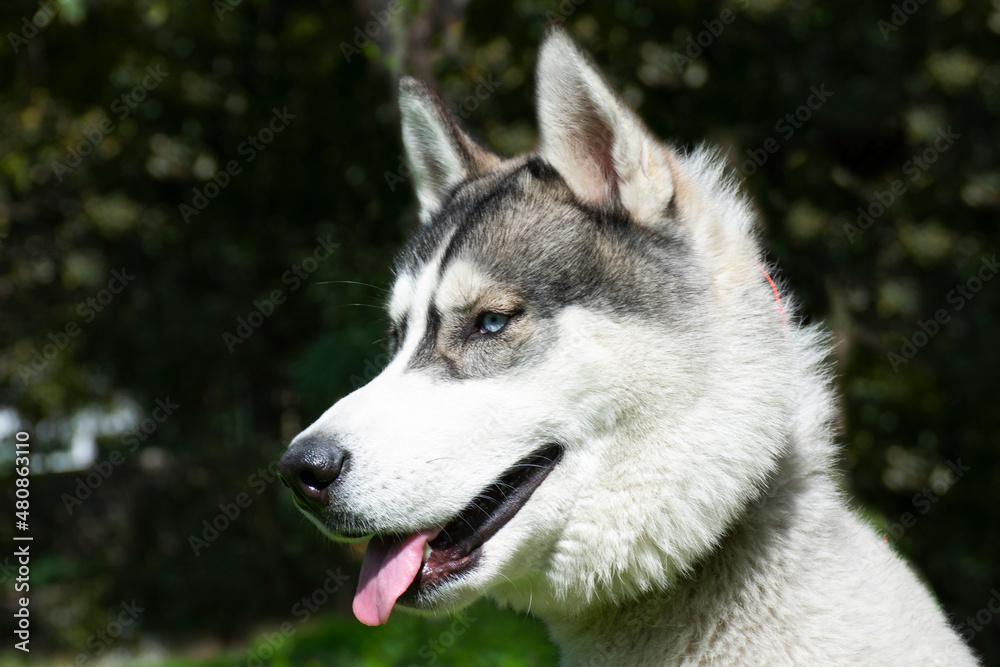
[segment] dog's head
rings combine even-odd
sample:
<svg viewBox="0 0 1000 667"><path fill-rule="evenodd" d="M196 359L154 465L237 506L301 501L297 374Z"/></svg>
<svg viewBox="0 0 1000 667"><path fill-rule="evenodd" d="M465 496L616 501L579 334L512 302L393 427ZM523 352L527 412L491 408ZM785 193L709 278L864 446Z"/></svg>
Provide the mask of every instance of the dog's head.
<svg viewBox="0 0 1000 667"><path fill-rule="evenodd" d="M382 374L340 401L294 440L281 462L282 477L309 518L334 539L370 538L354 610L366 624L385 622L394 604L426 612L456 608L486 593L514 605L574 610L598 598L630 596L669 584L711 550L773 472L786 435L779 426L787 397L783 321L759 264L751 213L714 160L702 152L687 156L659 143L565 34L553 28L540 49L538 69L539 152L503 160L466 137L426 85L404 78L400 92L404 142L413 168L422 225L398 260L388 311L394 356Z"/></svg>

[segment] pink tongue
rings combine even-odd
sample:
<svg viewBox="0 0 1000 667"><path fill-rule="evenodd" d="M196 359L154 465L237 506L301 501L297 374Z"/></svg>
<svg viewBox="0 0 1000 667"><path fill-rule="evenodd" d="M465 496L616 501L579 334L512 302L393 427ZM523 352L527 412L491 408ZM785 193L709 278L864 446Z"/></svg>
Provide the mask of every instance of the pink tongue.
<svg viewBox="0 0 1000 667"><path fill-rule="evenodd" d="M396 601L412 583L421 568L425 543L436 536L441 530L436 528L401 538L395 538L385 542L377 536L371 540L364 555L358 588L353 603L353 611L358 620L367 625L374 626L386 623Z"/></svg>

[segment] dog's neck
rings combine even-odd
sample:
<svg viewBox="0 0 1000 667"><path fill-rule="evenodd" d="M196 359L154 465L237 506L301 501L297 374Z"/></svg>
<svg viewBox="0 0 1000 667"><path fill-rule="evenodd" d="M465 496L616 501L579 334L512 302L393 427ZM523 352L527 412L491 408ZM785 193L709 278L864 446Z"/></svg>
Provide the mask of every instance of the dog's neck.
<svg viewBox="0 0 1000 667"><path fill-rule="evenodd" d="M815 476L819 470L803 470L793 448L783 459L767 490L750 506L741 521L721 540L718 549L704 559L691 574L666 590L620 604L596 605L575 616L540 615L560 650L563 665L680 665L686 657L710 655L722 646L729 662L744 650L750 665L756 648L748 643L760 634L753 632L755 626L766 623L771 610L764 584L790 575L782 564L790 551L809 548L801 542L801 535L820 528L792 502L793 498L811 504L810 516L817 514L818 504L833 510L837 501L832 481L821 482L808 491L802 489L802 475Z"/></svg>

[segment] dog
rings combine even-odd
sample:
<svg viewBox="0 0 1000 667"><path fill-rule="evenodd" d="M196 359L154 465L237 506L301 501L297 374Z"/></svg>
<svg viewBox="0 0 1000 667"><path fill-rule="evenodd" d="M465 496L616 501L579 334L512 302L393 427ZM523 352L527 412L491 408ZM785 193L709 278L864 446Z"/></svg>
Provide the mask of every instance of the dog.
<svg viewBox="0 0 1000 667"><path fill-rule="evenodd" d="M877 532L849 508L836 478L836 407L825 333L796 321L794 303L774 282L755 235L756 215L717 153L704 148L688 153L658 142L563 29L551 27L540 48L537 69L538 150L505 160L464 134L426 84L403 77L399 97L404 145L412 168L421 225L395 264L395 280L387 306L392 360L373 381L342 399L293 440L278 466L300 509L332 540L368 541L353 609L362 624L382 625L396 608L429 615L455 611L483 596L543 620L566 665L973 665L979 663L950 626L931 594Z"/></svg>

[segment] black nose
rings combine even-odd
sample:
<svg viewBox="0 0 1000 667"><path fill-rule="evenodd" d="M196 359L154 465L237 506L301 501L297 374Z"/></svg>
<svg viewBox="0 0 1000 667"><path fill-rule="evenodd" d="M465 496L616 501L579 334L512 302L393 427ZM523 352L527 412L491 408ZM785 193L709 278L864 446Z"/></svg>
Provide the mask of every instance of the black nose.
<svg viewBox="0 0 1000 667"><path fill-rule="evenodd" d="M327 505L329 501L329 489L341 474L347 454L332 438L324 436L308 436L294 440L279 461L278 470L281 481L287 486L301 499L311 504Z"/></svg>

